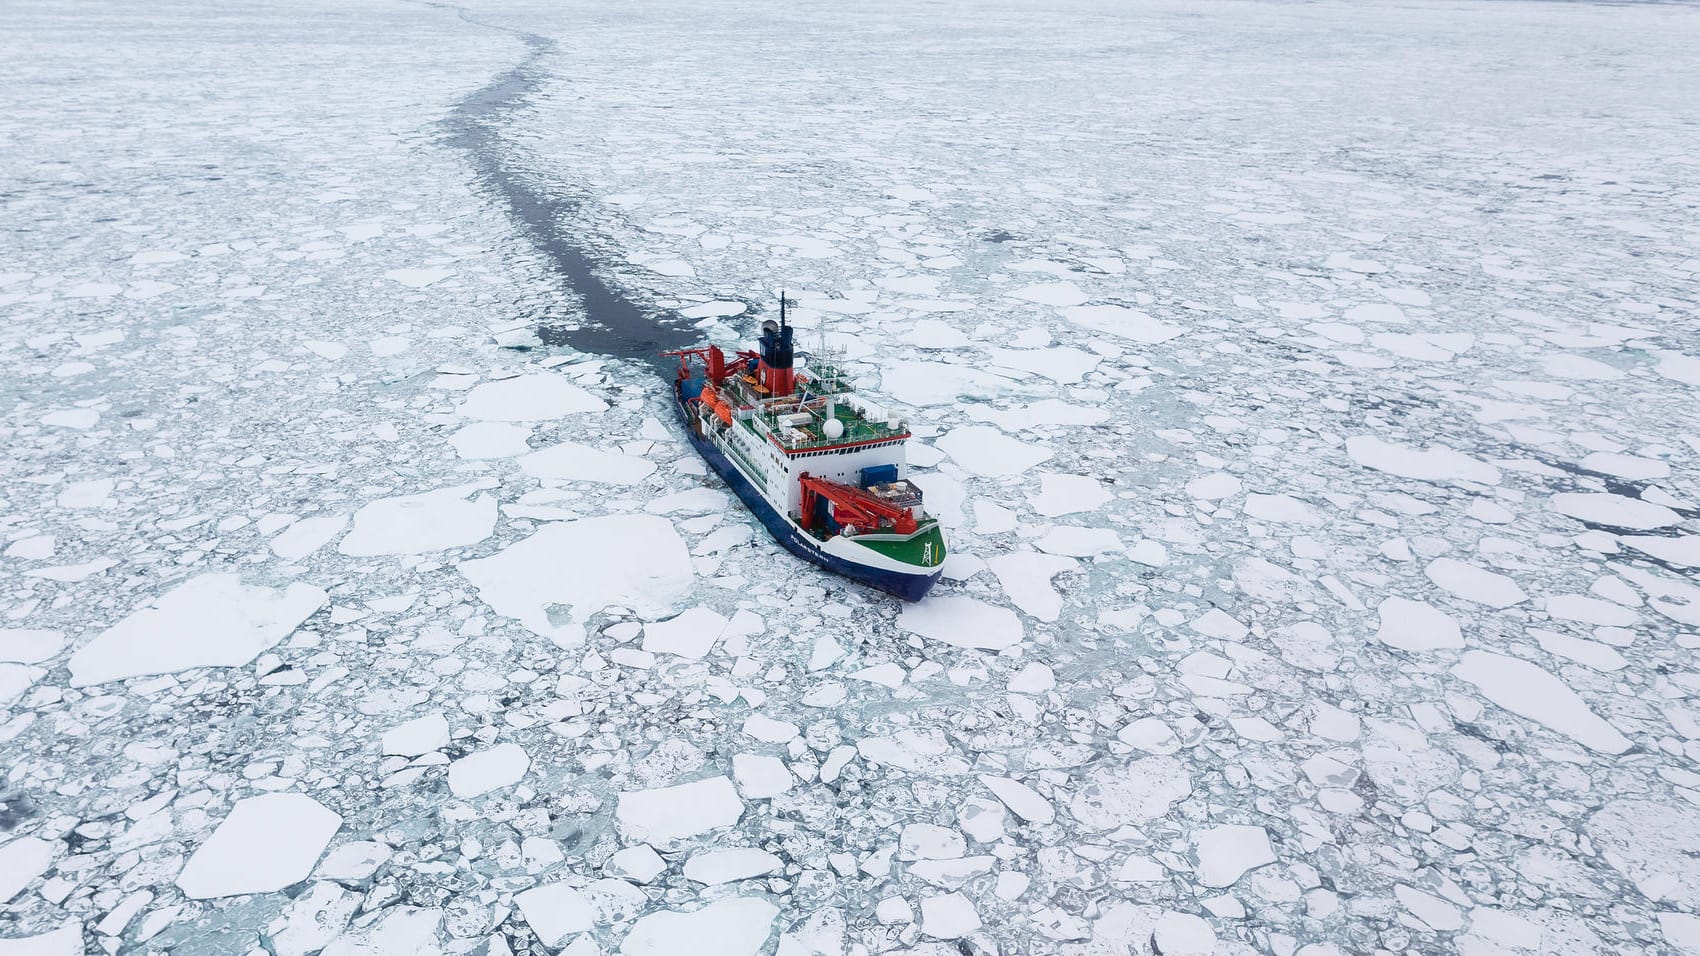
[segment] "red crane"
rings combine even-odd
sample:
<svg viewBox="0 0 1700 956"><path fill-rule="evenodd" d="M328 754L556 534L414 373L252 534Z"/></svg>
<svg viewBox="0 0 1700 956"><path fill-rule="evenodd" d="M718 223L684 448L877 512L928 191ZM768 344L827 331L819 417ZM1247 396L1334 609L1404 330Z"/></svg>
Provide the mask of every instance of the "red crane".
<svg viewBox="0 0 1700 956"><path fill-rule="evenodd" d="M805 529L813 529L818 499L824 498L832 504L834 520L842 526L853 526L860 531L889 532L905 535L913 534L919 526L911 508L895 505L863 489L817 477L804 473L798 477L801 488L801 522Z"/></svg>

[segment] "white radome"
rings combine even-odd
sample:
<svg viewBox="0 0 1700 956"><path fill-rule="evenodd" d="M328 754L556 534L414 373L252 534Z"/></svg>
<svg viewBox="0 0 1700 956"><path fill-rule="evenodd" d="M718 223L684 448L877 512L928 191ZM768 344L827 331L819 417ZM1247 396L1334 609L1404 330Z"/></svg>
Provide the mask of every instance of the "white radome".
<svg viewBox="0 0 1700 956"><path fill-rule="evenodd" d="M841 420L835 418L826 420L823 426L823 431L824 437L830 440L835 440L843 436L844 430L844 426Z"/></svg>

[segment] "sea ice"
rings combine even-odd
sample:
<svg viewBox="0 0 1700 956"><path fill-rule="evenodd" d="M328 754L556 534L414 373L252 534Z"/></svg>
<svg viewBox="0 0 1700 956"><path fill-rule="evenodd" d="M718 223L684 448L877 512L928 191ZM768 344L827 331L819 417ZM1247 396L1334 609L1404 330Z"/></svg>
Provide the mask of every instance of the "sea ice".
<svg viewBox="0 0 1700 956"><path fill-rule="evenodd" d="M982 922L972 902L959 891L943 895L925 897L920 901L922 934L938 939L957 939L968 936L981 928Z"/></svg>
<svg viewBox="0 0 1700 956"><path fill-rule="evenodd" d="M971 474L994 477L1020 474L1052 456L1051 450L1011 438L995 428L975 425L955 428L938 440L935 444Z"/></svg>
<svg viewBox="0 0 1700 956"><path fill-rule="evenodd" d="M527 422L546 421L577 413L601 411L607 407L606 403L560 375L549 373L529 373L515 377L481 384L472 389L458 409L459 415L473 420L503 422Z"/></svg>
<svg viewBox="0 0 1700 956"><path fill-rule="evenodd" d="M1683 518L1675 512L1659 504L1608 493L1562 493L1552 496L1551 503L1554 510L1587 523L1630 530L1649 530L1679 524Z"/></svg>
<svg viewBox="0 0 1700 956"><path fill-rule="evenodd" d="M66 644L66 639L62 632L44 629L0 628L0 662L11 662L29 664L39 663L56 656L61 652Z"/></svg>
<svg viewBox="0 0 1700 956"><path fill-rule="evenodd" d="M1285 494L1266 495L1253 493L1247 496L1244 506L1247 515L1265 521L1315 526L1323 525L1323 518L1314 508L1304 502Z"/></svg>
<svg viewBox="0 0 1700 956"><path fill-rule="evenodd" d="M244 584L236 573L217 573L191 578L111 627L73 653L68 661L72 686L84 686L143 675L171 673L196 667L243 665L274 646L328 601L326 591L298 582L279 589Z"/></svg>
<svg viewBox="0 0 1700 956"><path fill-rule="evenodd" d="M1381 642L1402 650L1421 651L1463 647L1464 643L1458 625L1450 616L1426 603L1399 597L1389 597L1378 606L1380 622L1377 637Z"/></svg>
<svg viewBox="0 0 1700 956"><path fill-rule="evenodd" d="M1087 300L1087 296L1072 282L1044 283L1029 285L1008 293L1012 297L1034 303L1062 307L1079 305Z"/></svg>
<svg viewBox="0 0 1700 956"><path fill-rule="evenodd" d="M596 912L589 901L579 889L562 882L557 882L531 888L514 895L514 901L532 930L544 945L553 948L560 947L570 936L591 930L596 925Z"/></svg>
<svg viewBox="0 0 1700 956"><path fill-rule="evenodd" d="M783 862L771 853L755 848L722 848L697 852L684 863L683 873L686 878L707 885L715 885L745 880L776 871L783 867Z"/></svg>
<svg viewBox="0 0 1700 956"><path fill-rule="evenodd" d="M53 858L53 845L44 840L33 836L18 837L0 845L0 905L7 903L34 880L48 870Z"/></svg>
<svg viewBox="0 0 1700 956"><path fill-rule="evenodd" d="M1605 861L1628 877L1642 894L1653 901L1671 901L1685 908L1700 907L1700 810L1686 804L1639 800L1612 799L1589 819L1585 831L1602 851Z"/></svg>
<svg viewBox="0 0 1700 956"><path fill-rule="evenodd" d="M1533 663L1496 653L1472 650L1466 652L1452 671L1454 675L1476 686L1483 696L1507 710L1535 721L1594 750L1606 753L1620 753L1630 748L1630 741L1592 711L1579 695L1562 681Z"/></svg>
<svg viewBox="0 0 1700 956"><path fill-rule="evenodd" d="M1124 825L1139 825L1166 812L1170 805L1188 795L1192 789L1191 781L1184 765L1171 756L1153 756L1118 765L1116 761L1107 761L1094 767L1071 802L1071 812L1082 825L1093 831L1109 830Z"/></svg>
<svg viewBox="0 0 1700 956"><path fill-rule="evenodd" d="M1052 579L1058 574L1078 568L1078 561L1070 557L1044 554L1031 551L1019 551L988 558L987 564L998 578L1012 602L1024 612L1040 620L1049 622L1057 620L1063 605L1062 596L1052 587Z"/></svg>
<svg viewBox="0 0 1700 956"><path fill-rule="evenodd" d="M83 956L87 951L84 945L84 928L82 923L73 919L67 921L57 929L43 933L27 936L0 938L0 956Z"/></svg>
<svg viewBox="0 0 1700 956"><path fill-rule="evenodd" d="M717 901L691 912L661 910L649 913L637 919L621 944L621 956L675 956L686 952L696 956L753 956L760 951L772 932L772 924L779 911L773 904L755 897L735 897Z"/></svg>
<svg viewBox="0 0 1700 956"><path fill-rule="evenodd" d="M639 844L618 851L611 855L604 865L604 871L611 876L632 881L639 884L648 884L667 869L667 864L648 844Z"/></svg>
<svg viewBox="0 0 1700 956"><path fill-rule="evenodd" d="M370 502L354 513L353 528L338 544L338 552L351 556L412 555L475 544L491 535L497 518L497 502L493 496L483 493L467 499L486 485L480 482Z"/></svg>
<svg viewBox="0 0 1700 956"><path fill-rule="evenodd" d="M1041 551L1049 554L1083 558L1116 553L1123 549L1117 532L1110 528L1060 525L1049 529L1034 545Z"/></svg>
<svg viewBox="0 0 1700 956"><path fill-rule="evenodd" d="M474 423L464 426L446 439L460 458L470 460L506 458L525 454L531 450L528 441L532 430L528 426L496 421Z"/></svg>
<svg viewBox="0 0 1700 956"><path fill-rule="evenodd" d="M1073 324L1091 330L1109 333L1143 344L1161 344L1186 333L1186 328L1159 320L1144 312L1118 305L1082 305L1063 309L1064 317Z"/></svg>
<svg viewBox="0 0 1700 956"><path fill-rule="evenodd" d="M798 782L796 777L783 761L777 757L753 754L736 754L733 758L733 774L744 797L748 799L769 799L791 790Z"/></svg>
<svg viewBox="0 0 1700 956"><path fill-rule="evenodd" d="M330 542L348 523L348 515L332 515L307 518L295 522L271 540L270 547L274 554L287 560L298 560L309 555Z"/></svg>
<svg viewBox="0 0 1700 956"><path fill-rule="evenodd" d="M192 900L277 891L306 878L343 819L304 793L270 793L238 800L207 841L197 848L177 878L176 885Z"/></svg>
<svg viewBox="0 0 1700 956"><path fill-rule="evenodd" d="M1189 496L1202 500L1213 501L1239 494L1242 489L1242 483L1234 476L1220 471L1193 479L1187 483L1185 490Z"/></svg>
<svg viewBox="0 0 1700 956"><path fill-rule="evenodd" d="M1436 559L1426 567L1425 573L1435 584L1461 598L1495 608L1505 608L1528 600L1527 596L1512 578L1483 568L1446 557Z"/></svg>
<svg viewBox="0 0 1700 956"><path fill-rule="evenodd" d="M523 748L513 743L503 743L488 749L468 754L453 761L448 767L448 783L455 796L464 799L512 786L524 777L530 767L530 758Z"/></svg>
<svg viewBox="0 0 1700 956"><path fill-rule="evenodd" d="M1354 436L1345 443L1351 458L1362 466L1402 477L1435 482L1467 481L1490 485L1498 484L1501 477L1498 468L1441 445L1420 449L1389 442L1375 436Z"/></svg>
<svg viewBox="0 0 1700 956"><path fill-rule="evenodd" d="M701 607L693 607L671 619L644 624L642 648L651 653L667 653L691 659L700 659L708 654L720 640L730 620L712 610Z"/></svg>
<svg viewBox="0 0 1700 956"><path fill-rule="evenodd" d="M382 750L383 754L415 757L441 749L449 743L449 724L441 712L424 715L396 726L385 732L382 738Z"/></svg>
<svg viewBox="0 0 1700 956"><path fill-rule="evenodd" d="M621 833L626 839L667 846L684 839L737 823L744 813L744 806L730 780L723 775L673 786L648 790L626 791L619 794L616 817Z"/></svg>
<svg viewBox="0 0 1700 956"><path fill-rule="evenodd" d="M1045 517L1056 517L1068 514L1092 511L1111 500L1112 495L1098 479L1084 475L1060 474L1041 474L1039 492L1028 496L1036 512Z"/></svg>
<svg viewBox="0 0 1700 956"><path fill-rule="evenodd" d="M670 520L653 515L607 515L547 525L523 540L487 558L462 562L458 569L477 589L482 600L498 613L517 619L528 629L563 646L575 646L583 641L582 621L605 606L618 603L651 618L665 617L689 592L695 580L689 554ZM560 614L556 607L564 604L571 616Z"/></svg>
<svg viewBox="0 0 1700 956"><path fill-rule="evenodd" d="M1276 858L1269 842L1267 832L1263 827L1244 825L1219 825L1194 834L1194 849L1199 861L1197 873L1200 884L1210 887L1224 887L1232 885L1249 870L1274 862Z"/></svg>
<svg viewBox="0 0 1700 956"><path fill-rule="evenodd" d="M519 457L516 462L522 470L534 477L549 479L627 485L640 483L656 469L655 464L645 458L604 450L573 442L562 442Z"/></svg>
<svg viewBox="0 0 1700 956"><path fill-rule="evenodd" d="M980 774L979 780L1012 812L1025 821L1043 824L1052 823L1056 811L1050 802L1025 784L1006 778Z"/></svg>
<svg viewBox="0 0 1700 956"><path fill-rule="evenodd" d="M898 627L929 639L957 647L991 650L1001 650L1019 644L1025 635L1019 618L1012 612L963 595L946 595L932 597L915 604L904 606L898 616Z"/></svg>

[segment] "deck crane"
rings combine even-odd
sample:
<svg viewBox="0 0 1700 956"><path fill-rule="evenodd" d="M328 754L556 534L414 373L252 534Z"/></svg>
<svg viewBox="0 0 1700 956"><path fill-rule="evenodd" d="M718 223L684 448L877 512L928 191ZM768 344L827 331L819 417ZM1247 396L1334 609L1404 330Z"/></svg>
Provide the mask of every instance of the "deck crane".
<svg viewBox="0 0 1700 956"><path fill-rule="evenodd" d="M863 489L813 476L805 472L798 477L801 488L801 523L805 529L813 529L822 498L832 504L831 520L842 526L844 534L885 532L903 535L913 534L919 526L911 502L918 503L919 497L906 492L910 487L907 482L897 482L872 489ZM884 487L892 490L884 498L877 492Z"/></svg>

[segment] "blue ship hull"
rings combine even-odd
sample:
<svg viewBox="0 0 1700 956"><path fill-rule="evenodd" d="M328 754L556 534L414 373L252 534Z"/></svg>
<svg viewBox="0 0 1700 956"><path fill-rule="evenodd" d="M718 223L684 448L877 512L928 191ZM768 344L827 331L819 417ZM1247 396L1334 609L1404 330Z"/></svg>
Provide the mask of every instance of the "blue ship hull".
<svg viewBox="0 0 1700 956"><path fill-rule="evenodd" d="M879 569L847 561L824 552L812 538L798 531L786 520L713 443L697 436L691 427L684 402L680 400L675 386L676 409L688 439L712 469L760 521L778 543L792 553L832 572L912 602L921 600L937 579L939 574L910 574Z"/></svg>

